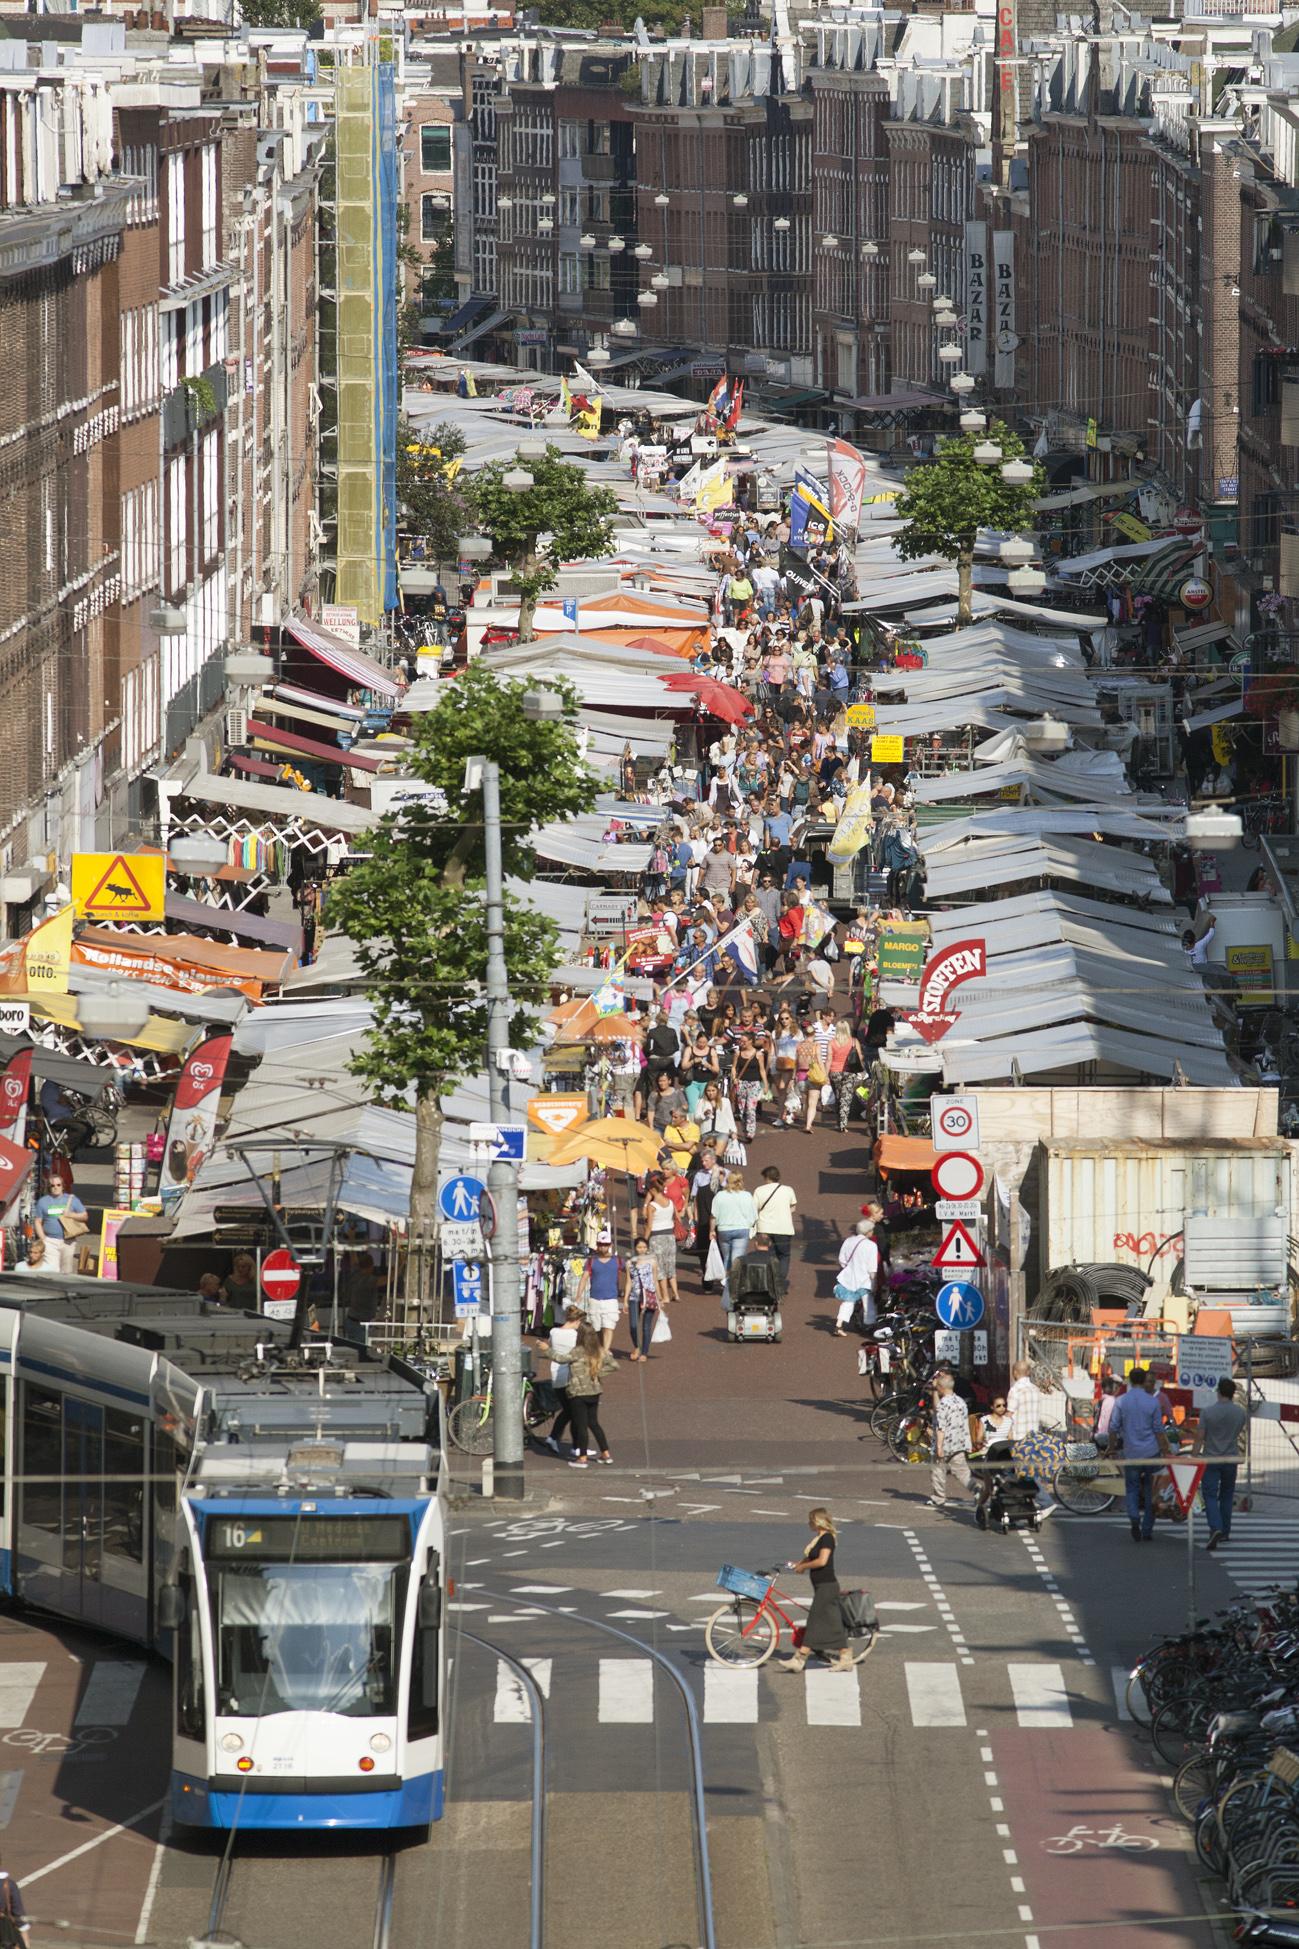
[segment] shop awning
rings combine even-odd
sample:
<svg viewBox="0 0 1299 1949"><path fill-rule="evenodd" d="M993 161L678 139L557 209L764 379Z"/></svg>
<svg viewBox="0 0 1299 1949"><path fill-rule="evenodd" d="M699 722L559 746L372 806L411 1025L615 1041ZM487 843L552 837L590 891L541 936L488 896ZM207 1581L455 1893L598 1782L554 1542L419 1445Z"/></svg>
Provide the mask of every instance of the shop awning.
<svg viewBox="0 0 1299 1949"><path fill-rule="evenodd" d="M466 331L461 332L454 342L447 347L448 353L454 356L486 334L500 326L505 320L513 315L513 308L501 308L475 323Z"/></svg>
<svg viewBox="0 0 1299 1949"><path fill-rule="evenodd" d="M366 809L319 794L261 782L199 773L186 781L178 796L195 803L222 806L226 811L258 815L257 824L269 817L348 836L360 835L374 824L374 815Z"/></svg>
<svg viewBox="0 0 1299 1949"><path fill-rule="evenodd" d="M377 772L381 767L381 760L312 738L253 718L248 725L249 735L258 747L299 755L321 762L333 764L368 773Z"/></svg>
<svg viewBox="0 0 1299 1949"><path fill-rule="evenodd" d="M187 928L204 928L231 934L239 939L272 949L286 950L296 957L302 948L302 929L296 922L282 921L223 907L219 907L168 891L166 896L165 913L167 921L174 921Z"/></svg>
<svg viewBox="0 0 1299 1949"><path fill-rule="evenodd" d="M274 783L279 779L279 767L264 760L254 758L241 753L232 753L228 754L228 762L239 772L251 778L261 779Z"/></svg>
<svg viewBox="0 0 1299 1949"><path fill-rule="evenodd" d="M308 726L314 731L325 731L335 736L341 731L354 735L363 719L359 716L343 716L341 712L324 709L309 709L300 704L287 702L277 697L263 695L256 703L257 714L264 719L285 720L293 724Z"/></svg>
<svg viewBox="0 0 1299 1949"><path fill-rule="evenodd" d="M486 297L474 297L462 304L440 323L439 330L449 335L453 335L464 330L486 311L490 305L490 299Z"/></svg>
<svg viewBox="0 0 1299 1949"><path fill-rule="evenodd" d="M284 623L285 634L347 682L351 687L373 691L388 697L396 697L400 688L395 678L366 653L354 648L327 632L301 619L289 618Z"/></svg>
<svg viewBox="0 0 1299 1949"><path fill-rule="evenodd" d="M338 721L360 725L366 715L365 709L299 685L287 683L277 683L264 690L258 705L258 709L269 709L271 701L320 713L332 723Z"/></svg>
<svg viewBox="0 0 1299 1949"><path fill-rule="evenodd" d="M877 1138L874 1150L875 1161L880 1170L926 1172L933 1170L937 1155L929 1138L905 1136L889 1133Z"/></svg>
<svg viewBox="0 0 1299 1949"><path fill-rule="evenodd" d="M1130 479L1116 482L1079 482L1047 494L1034 503L1036 512L1052 512L1063 508L1104 500L1125 498L1137 490L1141 482Z"/></svg>
<svg viewBox="0 0 1299 1949"><path fill-rule="evenodd" d="M1239 696L1234 699L1197 713L1187 718L1184 725L1185 730L1190 733L1203 729L1215 724L1243 715L1245 707L1243 696Z"/></svg>

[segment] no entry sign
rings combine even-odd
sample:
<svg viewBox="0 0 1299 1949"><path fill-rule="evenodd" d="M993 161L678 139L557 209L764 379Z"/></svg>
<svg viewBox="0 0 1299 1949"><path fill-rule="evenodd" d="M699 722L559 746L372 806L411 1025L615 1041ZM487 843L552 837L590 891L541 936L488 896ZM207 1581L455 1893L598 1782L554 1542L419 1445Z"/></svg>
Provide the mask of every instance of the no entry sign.
<svg viewBox="0 0 1299 1949"><path fill-rule="evenodd" d="M935 1191L944 1199L964 1200L977 1197L982 1190L985 1179L983 1167L977 1158L965 1152L951 1151L938 1157L931 1171L931 1178Z"/></svg>
<svg viewBox="0 0 1299 1949"><path fill-rule="evenodd" d="M278 1248L266 1256L261 1266L261 1283L269 1303L291 1306L296 1300L301 1282L301 1269L288 1248ZM284 1317L284 1313L274 1313L269 1317Z"/></svg>

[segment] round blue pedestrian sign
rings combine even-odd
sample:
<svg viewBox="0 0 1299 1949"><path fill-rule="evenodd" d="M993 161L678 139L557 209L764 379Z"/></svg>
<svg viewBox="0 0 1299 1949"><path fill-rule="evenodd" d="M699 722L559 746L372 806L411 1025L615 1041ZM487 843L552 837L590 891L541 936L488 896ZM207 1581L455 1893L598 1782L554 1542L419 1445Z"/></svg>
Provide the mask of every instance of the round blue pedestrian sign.
<svg viewBox="0 0 1299 1949"><path fill-rule="evenodd" d="M935 1311L940 1322L948 1329L966 1330L979 1326L985 1314L985 1304L981 1289L965 1281L950 1281L941 1287L935 1298Z"/></svg>
<svg viewBox="0 0 1299 1949"><path fill-rule="evenodd" d="M481 1181L465 1175L456 1175L442 1185L439 1192L439 1209L443 1218L453 1222L472 1222L477 1220L485 1187Z"/></svg>

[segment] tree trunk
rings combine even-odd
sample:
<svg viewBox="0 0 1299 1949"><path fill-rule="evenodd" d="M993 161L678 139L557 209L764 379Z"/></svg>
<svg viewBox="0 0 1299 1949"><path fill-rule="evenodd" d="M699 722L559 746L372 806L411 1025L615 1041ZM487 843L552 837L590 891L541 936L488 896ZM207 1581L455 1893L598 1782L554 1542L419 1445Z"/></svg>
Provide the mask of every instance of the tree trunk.
<svg viewBox="0 0 1299 1949"><path fill-rule="evenodd" d="M962 627L973 623L973 584L972 580L973 558L973 547L962 548L958 556L958 605L957 626Z"/></svg>
<svg viewBox="0 0 1299 1949"><path fill-rule="evenodd" d="M416 1102L415 1151L410 1196L405 1300L409 1316L418 1319L425 1316L433 1258L433 1231L437 1210L438 1164L444 1116L437 1091L423 1091Z"/></svg>
<svg viewBox="0 0 1299 1949"><path fill-rule="evenodd" d="M518 637L521 642L529 642L533 640L533 626L537 599L534 594L521 598L518 625Z"/></svg>

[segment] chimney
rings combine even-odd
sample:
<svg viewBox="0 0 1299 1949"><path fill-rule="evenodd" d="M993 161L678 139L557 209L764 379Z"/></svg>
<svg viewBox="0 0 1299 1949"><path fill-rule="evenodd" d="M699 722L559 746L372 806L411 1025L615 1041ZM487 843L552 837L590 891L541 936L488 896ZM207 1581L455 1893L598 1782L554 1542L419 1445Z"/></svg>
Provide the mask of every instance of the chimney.
<svg viewBox="0 0 1299 1949"><path fill-rule="evenodd" d="M725 40L727 36L727 11L725 6L705 5L702 10L702 35L705 40Z"/></svg>

